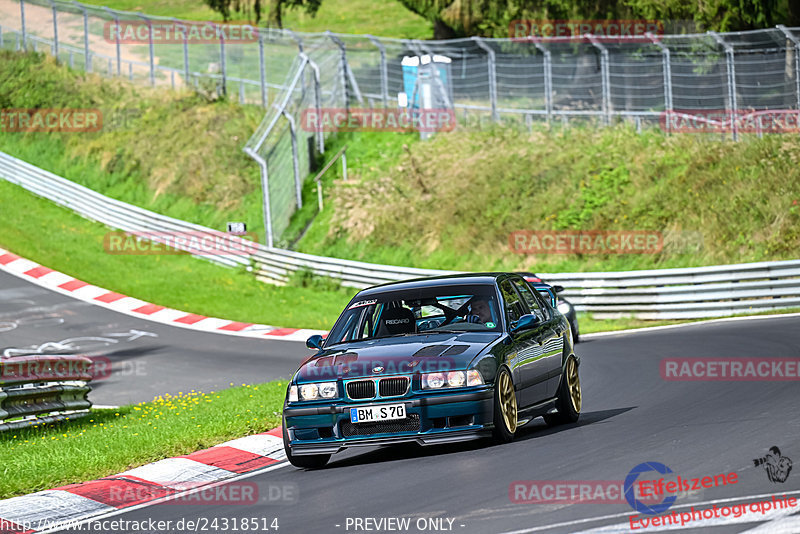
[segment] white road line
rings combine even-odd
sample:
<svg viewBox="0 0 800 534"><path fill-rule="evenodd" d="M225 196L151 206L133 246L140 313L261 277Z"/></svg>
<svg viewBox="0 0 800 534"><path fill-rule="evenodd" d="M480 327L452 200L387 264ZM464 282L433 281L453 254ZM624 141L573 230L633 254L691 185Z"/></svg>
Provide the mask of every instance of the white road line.
<svg viewBox="0 0 800 534"><path fill-rule="evenodd" d="M562 527L567 527L612 519L626 518L633 515L639 515L634 511L582 519L552 524L505 532L500 534L526 534L534 532L539 532ZM754 495L690 503L671 507L670 510L684 509L693 507L700 508L710 505L735 502L745 500L749 501L770 498L774 495L781 497L785 495L800 495L800 490L795 491ZM631 532L629 522L624 524L610 525L608 526L618 528L622 525L624 528L623 532L627 533ZM595 529L590 531L570 531L574 534L580 534L584 532L595 532ZM686 525L685 528L697 528L696 522L693 526ZM657 528L647 527L648 532L657 530ZM787 513L793 513L797 511L795 508ZM757 521L762 521L765 519L754 519ZM767 517L765 514L757 517ZM616 531L601 531L604 532L618 532ZM751 515L749 511L747 515Z"/></svg>
<svg viewBox="0 0 800 534"><path fill-rule="evenodd" d="M110 512L89 517L68 525L67 527L61 526L39 531L37 534L47 534L62 531L68 529L75 529L78 525L82 525L96 521L100 521L112 517L133 511L150 507L164 503L173 500L204 491L217 486L228 484L256 476L288 466L288 461L283 463L275 464L253 472L233 477L219 482L209 484L190 490L173 494L137 505L119 509Z"/></svg>

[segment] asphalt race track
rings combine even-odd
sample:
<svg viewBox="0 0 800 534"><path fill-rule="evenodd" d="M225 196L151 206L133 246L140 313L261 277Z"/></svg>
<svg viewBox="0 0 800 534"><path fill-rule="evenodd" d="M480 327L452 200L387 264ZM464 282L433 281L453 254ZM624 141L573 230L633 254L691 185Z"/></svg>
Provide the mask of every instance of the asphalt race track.
<svg viewBox="0 0 800 534"><path fill-rule="evenodd" d="M185 392L193 389L208 392L235 384L264 382L275 379L291 377L300 362L311 353L302 343L286 341L271 341L194 331L139 319L54 292L0 271L0 354L31 350L46 353L61 349L67 352L86 354L94 359L96 365L111 365L111 372L94 381L90 399L98 405L117 405L149 401L159 394Z"/></svg>
<svg viewBox="0 0 800 534"><path fill-rule="evenodd" d="M505 533L514 532L630 532L628 518L634 510L625 502L537 503L512 503L509 490L515 481L623 481L631 468L643 462L661 462L686 479L735 472L737 484L701 490L679 498L672 509L709 508L715 503L734 504L756 502L772 495L800 497L800 472L795 469L784 482L770 482L764 467L755 467L753 459L764 456L770 447L778 446L783 455L800 463L800 398L797 381L664 381L658 367L664 357L800 357L800 317L772 317L716 323L590 339L578 345L584 409L579 423L549 430L539 418L522 428L514 443L499 446L487 441L427 448L406 446L348 451L335 456L326 469L305 472L284 464L227 484L257 484L259 499L254 503L185 505L161 504L119 513L108 520L136 521L139 528L114 527L118 532L268 532L276 517L280 533L419 532ZM0 346L5 349L87 337L109 338L118 333L119 343L92 349L117 364L143 362L145 373L115 374L92 394L96 403L116 403L147 400L160 393L223 387L227 384L289 376L307 350L300 343L252 340L158 325L87 305L0 273ZM680 532L735 533L800 533L800 515L764 516L756 513L703 529L686 525ZM390 518L410 518L409 529L396 530L397 523L375 523ZM149 521L173 521L170 529L140 528ZM176 526L179 520L201 522L192 529ZM639 531L655 532L663 529L650 526Z"/></svg>

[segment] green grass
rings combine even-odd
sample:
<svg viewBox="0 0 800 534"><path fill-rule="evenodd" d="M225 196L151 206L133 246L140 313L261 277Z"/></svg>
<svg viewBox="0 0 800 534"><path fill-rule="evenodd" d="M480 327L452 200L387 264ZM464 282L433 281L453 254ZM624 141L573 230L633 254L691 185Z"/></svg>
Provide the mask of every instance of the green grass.
<svg viewBox="0 0 800 534"><path fill-rule="evenodd" d="M150 302L189 312L239 321L290 327L329 329L354 291L335 288L330 283L298 278L292 286L276 286L260 282L247 272L224 267L186 255L119 255L106 253L103 247L103 238L110 230L103 225L85 220L71 211L36 196L13 184L0 180L0 246L22 256L95 285Z"/></svg>
<svg viewBox="0 0 800 534"><path fill-rule="evenodd" d="M0 445L5 453L0 473L0 499L108 476L148 463L210 447L225 441L266 431L280 425L282 408L287 382L276 381L263 384L234 387L217 392L185 392L176 396L164 395L151 402L121 407L115 410L95 410L87 417L69 422L56 423L0 433Z"/></svg>
<svg viewBox="0 0 800 534"><path fill-rule="evenodd" d="M432 23L411 12L396 0L324 0L316 16L311 16L301 9L288 9L283 12L283 27L301 32L323 32L327 30L337 33L370 34L378 36L400 38L425 39L432 37ZM140 12L152 15L181 18L189 20L222 21L222 16L213 11L201 0L88 0L89 4L100 5L119 10ZM232 13L233 18L238 21L240 17Z"/></svg>
<svg viewBox="0 0 800 534"><path fill-rule="evenodd" d="M796 258L800 247L800 139L796 136L749 136L736 143L685 135L668 136L656 129L637 134L633 128L622 125L600 129L586 127L522 130L510 126L479 129L459 128L422 143L411 134L346 134L329 144L329 154L348 144L349 181L328 180L325 185L325 210L315 218L296 247L303 252L386 264L458 270L528 270L536 272L593 271L683 267ZM647 230L665 235L665 250L656 254L522 254L510 250L509 235L516 230L607 230L614 231ZM301 213L292 228L306 227L311 217ZM701 239L680 243L681 236Z"/></svg>

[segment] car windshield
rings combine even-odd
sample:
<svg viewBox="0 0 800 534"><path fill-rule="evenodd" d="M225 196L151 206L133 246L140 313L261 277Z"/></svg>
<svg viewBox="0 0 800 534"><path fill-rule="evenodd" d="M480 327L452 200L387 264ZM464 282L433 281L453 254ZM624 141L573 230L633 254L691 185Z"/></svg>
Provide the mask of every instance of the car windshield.
<svg viewBox="0 0 800 534"><path fill-rule="evenodd" d="M347 342L399 336L413 336L431 333L481 331L500 331L501 325L494 285L479 285L453 285L431 286L400 291L388 291L381 293L370 292L367 296L357 295L340 316L326 341L326 346Z"/></svg>

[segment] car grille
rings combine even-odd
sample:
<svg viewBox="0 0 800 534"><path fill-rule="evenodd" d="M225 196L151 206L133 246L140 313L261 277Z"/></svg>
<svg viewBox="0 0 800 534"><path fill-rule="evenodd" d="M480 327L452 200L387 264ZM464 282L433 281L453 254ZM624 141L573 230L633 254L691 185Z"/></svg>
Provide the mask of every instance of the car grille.
<svg viewBox="0 0 800 534"><path fill-rule="evenodd" d="M412 432L416 432L420 430L420 419L418 414L408 414L407 418L403 420L377 422L371 423L362 423L354 424L347 420L342 421L340 425L341 435L345 437L359 436L386 433Z"/></svg>
<svg viewBox="0 0 800 534"><path fill-rule="evenodd" d="M379 378L376 392L376 379L357 380L346 383L347 396L351 399L356 400L372 399L377 397L379 392L380 397L395 397L405 395L408 391L410 384L410 378L406 376L399 377Z"/></svg>
<svg viewBox="0 0 800 534"><path fill-rule="evenodd" d="M347 393L349 398L354 399L370 399L376 396L375 382L372 380L361 380L347 383Z"/></svg>
<svg viewBox="0 0 800 534"><path fill-rule="evenodd" d="M381 397L402 396L407 392L410 381L408 377L394 377L392 378L384 378L379 381L379 391Z"/></svg>

